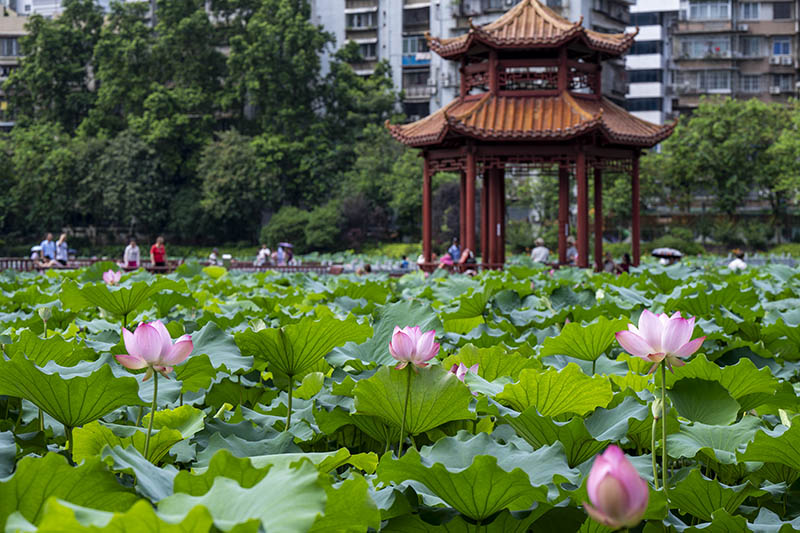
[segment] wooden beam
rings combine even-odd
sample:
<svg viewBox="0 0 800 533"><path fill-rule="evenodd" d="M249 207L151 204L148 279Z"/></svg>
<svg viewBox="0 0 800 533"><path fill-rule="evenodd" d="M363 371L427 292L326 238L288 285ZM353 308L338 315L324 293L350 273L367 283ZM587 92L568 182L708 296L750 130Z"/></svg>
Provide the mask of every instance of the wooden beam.
<svg viewBox="0 0 800 533"><path fill-rule="evenodd" d="M498 212L498 223L499 227L498 244L498 261L501 265L505 263L505 236L506 214L506 200L505 195L506 191L505 184L505 171L503 168L499 168L497 172L498 176L498 193L500 205Z"/></svg>
<svg viewBox="0 0 800 533"><path fill-rule="evenodd" d="M558 222L558 256L560 265L566 263L567 238L569 234L569 168L562 164L559 168L559 199Z"/></svg>
<svg viewBox="0 0 800 533"><path fill-rule="evenodd" d="M466 181L467 181L465 172L461 170L460 177L460 192L459 215L459 246L465 247L467 226L466 223Z"/></svg>
<svg viewBox="0 0 800 533"><path fill-rule="evenodd" d="M496 50L492 49L489 53L489 69L488 73L489 81L489 92L493 94L497 94L498 90L498 61L497 54Z"/></svg>
<svg viewBox="0 0 800 533"><path fill-rule="evenodd" d="M603 226L602 203L602 169L596 167L594 170L594 254L597 271L602 271L604 267L603 248Z"/></svg>
<svg viewBox="0 0 800 533"><path fill-rule="evenodd" d="M578 152L576 163L577 201L577 238L578 260L578 266L586 269L589 265L588 251L589 253L588 240L588 232L589 228L588 217L588 187L586 161L585 153Z"/></svg>
<svg viewBox="0 0 800 533"><path fill-rule="evenodd" d="M426 262L429 263L432 261L432 213L431 188L432 176L427 154L424 157L423 182L422 215L423 229L422 227L423 246L423 254Z"/></svg>
<svg viewBox="0 0 800 533"><path fill-rule="evenodd" d="M489 221L488 189L489 185L489 169L484 170L482 183L480 205L481 209L480 232L480 243L481 241L480 253L483 263L488 263L489 261L488 257Z"/></svg>
<svg viewBox="0 0 800 533"><path fill-rule="evenodd" d="M631 173L632 187L632 195L631 199L632 205L632 232L631 236L632 244L632 264L639 267L640 261L640 201L639 178L639 156L637 153L632 160L632 169Z"/></svg>
<svg viewBox="0 0 800 533"><path fill-rule="evenodd" d="M488 172L487 202L488 206L488 229L487 233L488 247L488 257L484 259L485 263L493 264L496 262L497 250L497 239L495 238L497 213L497 204L496 197L497 195L495 183L496 179L496 174L492 168Z"/></svg>

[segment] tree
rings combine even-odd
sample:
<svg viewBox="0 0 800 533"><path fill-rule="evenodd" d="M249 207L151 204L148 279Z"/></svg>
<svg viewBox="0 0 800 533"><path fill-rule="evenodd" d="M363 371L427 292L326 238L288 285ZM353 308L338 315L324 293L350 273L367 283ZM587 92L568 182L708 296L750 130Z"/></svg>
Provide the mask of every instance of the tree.
<svg viewBox="0 0 800 533"><path fill-rule="evenodd" d="M102 8L92 0L63 0L63 14L57 18L50 20L38 15L32 15L26 26L28 34L20 40L23 56L19 69L14 70L3 86L12 112L16 114L23 125L31 120L58 123L67 134L73 132L88 113L94 102L94 95L91 89L90 67L95 46L99 38L103 21Z"/></svg>

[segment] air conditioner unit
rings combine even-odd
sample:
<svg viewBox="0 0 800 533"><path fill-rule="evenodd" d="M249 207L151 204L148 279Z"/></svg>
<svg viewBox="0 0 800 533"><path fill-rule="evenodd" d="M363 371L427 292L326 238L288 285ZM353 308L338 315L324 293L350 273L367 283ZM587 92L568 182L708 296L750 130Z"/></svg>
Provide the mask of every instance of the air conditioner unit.
<svg viewBox="0 0 800 533"><path fill-rule="evenodd" d="M429 77L427 81L427 86L431 87L435 87L436 85L436 81L434 77Z"/></svg>
<svg viewBox="0 0 800 533"><path fill-rule="evenodd" d="M781 60L780 56L771 56L769 59L769 63L772 65L779 65L781 61Z"/></svg>
<svg viewBox="0 0 800 533"><path fill-rule="evenodd" d="M781 64L791 66L794 62L792 57L790 56L781 56Z"/></svg>
<svg viewBox="0 0 800 533"><path fill-rule="evenodd" d="M771 95L772 94L780 94L781 92L781 88L778 86L772 86L769 91Z"/></svg>
<svg viewBox="0 0 800 533"><path fill-rule="evenodd" d="M747 32L749 29L749 25L747 24L741 24L737 25L737 31Z"/></svg>
<svg viewBox="0 0 800 533"><path fill-rule="evenodd" d="M515 0L505 0L505 5L508 6L513 6L515 2Z"/></svg>

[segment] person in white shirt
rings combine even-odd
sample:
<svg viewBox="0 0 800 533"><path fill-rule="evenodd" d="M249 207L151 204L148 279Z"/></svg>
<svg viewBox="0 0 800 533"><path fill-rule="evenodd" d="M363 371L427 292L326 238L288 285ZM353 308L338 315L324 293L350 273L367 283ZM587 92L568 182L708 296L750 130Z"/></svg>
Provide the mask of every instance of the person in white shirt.
<svg viewBox="0 0 800 533"><path fill-rule="evenodd" d="M747 265L743 259L745 254L739 250L734 251L735 258L728 264L728 268L732 271L744 271L747 267Z"/></svg>
<svg viewBox="0 0 800 533"><path fill-rule="evenodd" d="M530 256L532 261L540 263L546 263L549 257L549 249L545 247L544 241L541 237L537 238L535 242L536 246L532 251Z"/></svg>
<svg viewBox="0 0 800 533"><path fill-rule="evenodd" d="M138 268L139 264L140 257L140 253L135 239L131 238L129 242L124 251L123 258L123 263L126 268Z"/></svg>
<svg viewBox="0 0 800 533"><path fill-rule="evenodd" d="M254 266L264 266L268 264L271 256L271 251L266 244L262 244L261 248L258 252L256 259L254 262Z"/></svg>
<svg viewBox="0 0 800 533"><path fill-rule="evenodd" d="M224 263L219 259L218 253L218 249L214 247L208 259L211 266L212 265L220 266Z"/></svg>

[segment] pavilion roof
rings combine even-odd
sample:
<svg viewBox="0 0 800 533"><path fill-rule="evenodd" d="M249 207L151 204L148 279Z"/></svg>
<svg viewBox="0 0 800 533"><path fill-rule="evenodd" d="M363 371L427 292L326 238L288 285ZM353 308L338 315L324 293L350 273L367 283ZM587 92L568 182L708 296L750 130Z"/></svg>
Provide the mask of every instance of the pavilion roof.
<svg viewBox="0 0 800 533"><path fill-rule="evenodd" d="M445 59L454 59L466 53L473 44L483 43L494 48L552 48L561 46L574 39L581 38L589 48L614 55L624 54L631 46L636 34L606 34L587 29L582 26L582 20L574 23L560 16L536 0L522 0L519 4L494 21L479 27L472 26L466 34L453 38L438 38L426 34L430 48Z"/></svg>
<svg viewBox="0 0 800 533"><path fill-rule="evenodd" d="M449 136L469 137L487 141L556 141L567 140L595 131L604 134L611 143L650 148L671 134L675 124L661 126L639 119L606 98L594 99L575 97L566 92L557 96L537 97L495 96L487 93L479 98L458 99L436 112L416 122L400 125L387 124L393 136L402 143L417 147L439 144Z"/></svg>

